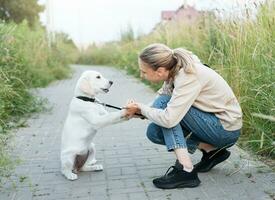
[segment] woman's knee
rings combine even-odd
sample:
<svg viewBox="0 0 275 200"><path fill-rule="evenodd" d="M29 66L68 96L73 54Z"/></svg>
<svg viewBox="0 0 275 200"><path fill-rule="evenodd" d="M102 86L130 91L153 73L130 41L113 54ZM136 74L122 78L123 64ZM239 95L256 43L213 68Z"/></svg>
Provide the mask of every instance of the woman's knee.
<svg viewBox="0 0 275 200"><path fill-rule="evenodd" d="M218 143L217 147L220 148L228 148L234 145L238 140L240 136L240 130L235 130L237 131L231 131L223 134L222 139L221 137L220 143Z"/></svg>
<svg viewBox="0 0 275 200"><path fill-rule="evenodd" d="M171 97L172 96L166 95L160 95L160 96L156 98L152 106L152 107L161 109L165 109L167 107L167 103L170 101Z"/></svg>
<svg viewBox="0 0 275 200"><path fill-rule="evenodd" d="M161 128L157 125L153 123L152 123L148 126L146 134L148 139L152 142L158 144L165 144L164 141L164 139L162 135Z"/></svg>

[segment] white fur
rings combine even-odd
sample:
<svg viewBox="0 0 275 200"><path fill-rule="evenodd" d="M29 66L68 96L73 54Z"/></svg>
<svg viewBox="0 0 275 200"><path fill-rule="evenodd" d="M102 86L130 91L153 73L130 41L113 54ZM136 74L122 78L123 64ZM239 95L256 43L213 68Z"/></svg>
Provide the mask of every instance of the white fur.
<svg viewBox="0 0 275 200"><path fill-rule="evenodd" d="M103 170L103 166L96 163L95 153L96 154L93 139L98 129L105 126L119 122L125 119L124 116L124 111L111 112L107 112L103 106L99 104L78 99L77 96L83 96L95 98L96 95L100 93L106 93L112 84L111 82L106 79L99 73L95 71L85 71L78 80L75 90L75 96L71 102L67 118L65 122L62 134L61 153L61 171L65 177L71 180L77 179L77 173L74 168L74 164L76 155L84 155L89 151L90 153L87 160L84 165L79 171L90 171Z"/></svg>

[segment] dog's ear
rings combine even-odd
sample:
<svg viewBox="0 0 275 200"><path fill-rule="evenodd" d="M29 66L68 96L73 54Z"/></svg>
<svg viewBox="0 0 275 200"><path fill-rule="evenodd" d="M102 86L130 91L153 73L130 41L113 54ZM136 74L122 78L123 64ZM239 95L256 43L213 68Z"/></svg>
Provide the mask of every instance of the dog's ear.
<svg viewBox="0 0 275 200"><path fill-rule="evenodd" d="M90 85L89 81L87 77L83 77L80 82L79 87L79 89L83 92L87 94L90 94L91 96L92 91L91 91L92 89Z"/></svg>

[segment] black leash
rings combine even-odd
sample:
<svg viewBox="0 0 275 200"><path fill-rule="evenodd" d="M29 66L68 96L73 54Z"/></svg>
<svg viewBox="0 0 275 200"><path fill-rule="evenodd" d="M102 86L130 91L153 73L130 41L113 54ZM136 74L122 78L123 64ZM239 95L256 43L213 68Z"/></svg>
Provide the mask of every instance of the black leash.
<svg viewBox="0 0 275 200"><path fill-rule="evenodd" d="M113 108L119 110L121 110L125 108L115 106L108 104L100 102L94 98L87 97L83 96L78 96L75 98L81 99L81 100L95 103L108 107ZM143 118L145 118L143 115L139 114L134 114Z"/></svg>

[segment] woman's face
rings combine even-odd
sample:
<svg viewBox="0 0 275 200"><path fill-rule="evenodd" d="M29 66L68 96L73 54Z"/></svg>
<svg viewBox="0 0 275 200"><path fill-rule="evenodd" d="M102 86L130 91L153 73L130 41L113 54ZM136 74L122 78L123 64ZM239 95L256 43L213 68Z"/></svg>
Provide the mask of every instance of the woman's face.
<svg viewBox="0 0 275 200"><path fill-rule="evenodd" d="M140 77L143 79L145 79L153 83L157 83L168 80L169 76L169 70L165 69L164 67L160 67L156 70L153 70L150 66L139 59L139 63Z"/></svg>

